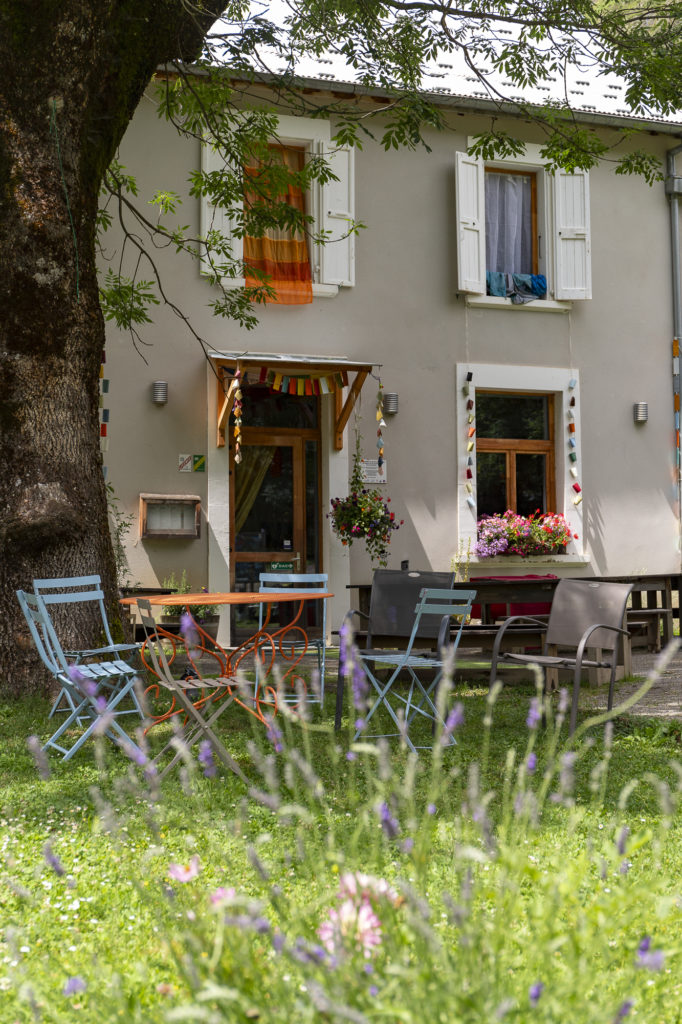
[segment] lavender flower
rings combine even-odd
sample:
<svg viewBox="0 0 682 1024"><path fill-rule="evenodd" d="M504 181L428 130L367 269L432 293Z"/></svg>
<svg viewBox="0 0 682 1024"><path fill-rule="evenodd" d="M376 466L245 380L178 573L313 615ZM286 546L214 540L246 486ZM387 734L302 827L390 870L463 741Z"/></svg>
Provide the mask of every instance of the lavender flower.
<svg viewBox="0 0 682 1024"><path fill-rule="evenodd" d="M395 839L398 835L400 831L398 820L392 814L387 802L383 802L379 808L379 813L382 829L387 838L391 839Z"/></svg>
<svg viewBox="0 0 682 1024"><path fill-rule="evenodd" d="M526 722L527 727L531 730L535 729L542 717L541 704L538 697L533 697L530 702L530 706Z"/></svg>
<svg viewBox="0 0 682 1024"><path fill-rule="evenodd" d="M645 936L641 941L638 947L636 957L636 966L653 971L659 971L663 969L665 960L665 956L663 950L651 950L651 936Z"/></svg>
<svg viewBox="0 0 682 1024"><path fill-rule="evenodd" d="M616 840L616 848L619 855L623 856L626 851L627 841L631 830L627 826L623 826L620 831Z"/></svg>
<svg viewBox="0 0 682 1024"><path fill-rule="evenodd" d="M63 995L68 996L74 994L80 993L86 990L87 985L83 978L79 976L72 976L67 979L63 989Z"/></svg>
<svg viewBox="0 0 682 1024"><path fill-rule="evenodd" d="M62 876L65 874L65 870L58 857L53 851L50 843L48 841L43 848L43 855L47 864L58 876Z"/></svg>
<svg viewBox="0 0 682 1024"><path fill-rule="evenodd" d="M36 765L36 768L41 779L46 780L50 778L51 773L48 760L42 747L39 738L35 735L30 735L27 740L27 745Z"/></svg>
<svg viewBox="0 0 682 1024"><path fill-rule="evenodd" d="M634 1005L634 1000L625 1000L619 1008L613 1020L613 1024L620 1024L629 1014Z"/></svg>
<svg viewBox="0 0 682 1024"><path fill-rule="evenodd" d="M536 1007L544 990L545 986L543 982L538 981L529 988L529 1001L531 1006Z"/></svg>
<svg viewBox="0 0 682 1024"><path fill-rule="evenodd" d="M276 752L279 753L283 751L283 736L281 731L275 724L272 718L267 719L266 732L267 737L272 744Z"/></svg>
<svg viewBox="0 0 682 1024"><path fill-rule="evenodd" d="M208 778L216 777L217 771L210 742L206 739L200 743L198 754L198 761L202 766L204 776Z"/></svg>
<svg viewBox="0 0 682 1024"><path fill-rule="evenodd" d="M526 770L528 774L532 774L535 770L537 766L537 756L535 752L531 752L528 756L526 760Z"/></svg>

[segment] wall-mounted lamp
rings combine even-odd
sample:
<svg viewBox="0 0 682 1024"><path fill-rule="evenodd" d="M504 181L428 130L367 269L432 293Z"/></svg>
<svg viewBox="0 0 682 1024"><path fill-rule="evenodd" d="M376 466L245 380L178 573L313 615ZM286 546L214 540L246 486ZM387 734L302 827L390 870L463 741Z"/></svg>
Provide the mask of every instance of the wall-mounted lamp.
<svg viewBox="0 0 682 1024"><path fill-rule="evenodd" d="M154 381L151 386L152 396L152 401L154 404L161 405L166 404L168 400L168 382L164 381Z"/></svg>
<svg viewBox="0 0 682 1024"><path fill-rule="evenodd" d="M633 404L633 417L635 423L645 423L648 419L648 402L638 402Z"/></svg>
<svg viewBox="0 0 682 1024"><path fill-rule="evenodd" d="M389 415L393 415L397 413L399 408L399 397L398 393L391 393L385 392L383 396L383 412Z"/></svg>

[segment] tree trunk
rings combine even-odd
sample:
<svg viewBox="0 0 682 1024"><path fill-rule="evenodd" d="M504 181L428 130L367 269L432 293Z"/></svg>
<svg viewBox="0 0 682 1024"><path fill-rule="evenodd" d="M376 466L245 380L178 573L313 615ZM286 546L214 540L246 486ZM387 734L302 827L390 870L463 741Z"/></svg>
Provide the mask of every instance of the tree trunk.
<svg viewBox="0 0 682 1024"><path fill-rule="evenodd" d="M0 0L0 271L0 696L40 691L48 681L34 650L14 590L31 588L33 578L101 573L113 629L121 622L99 446L98 381L104 343L104 325L99 306L95 264L96 216L100 180L158 63L194 57L207 30L225 5L219 0L188 5L177 0ZM72 607L61 635L67 646L85 646L95 628L85 608Z"/></svg>

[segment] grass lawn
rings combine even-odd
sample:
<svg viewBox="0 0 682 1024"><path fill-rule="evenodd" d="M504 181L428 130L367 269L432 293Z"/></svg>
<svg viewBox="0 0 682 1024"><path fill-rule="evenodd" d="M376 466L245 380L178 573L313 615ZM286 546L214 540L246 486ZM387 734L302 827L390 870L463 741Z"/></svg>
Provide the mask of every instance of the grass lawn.
<svg viewBox="0 0 682 1024"><path fill-rule="evenodd" d="M335 694L307 727L279 715L272 735L238 709L220 719L219 734L253 784L250 791L232 774L205 778L199 766L170 774L157 795L141 770L111 745L89 744L67 765L52 759L50 778L40 778L26 744L28 735L49 736L48 704L38 699L0 705L0 872L0 1021L267 1021L514 1022L682 1021L682 840L679 807L681 725L620 717L606 739L602 723L592 726L574 750L551 712L546 728L528 718L534 691L531 685L507 687L490 706L485 687L468 684L450 696L462 705L453 722L457 743L413 758L393 739L387 748L368 742L351 749L349 730L330 732Z"/></svg>

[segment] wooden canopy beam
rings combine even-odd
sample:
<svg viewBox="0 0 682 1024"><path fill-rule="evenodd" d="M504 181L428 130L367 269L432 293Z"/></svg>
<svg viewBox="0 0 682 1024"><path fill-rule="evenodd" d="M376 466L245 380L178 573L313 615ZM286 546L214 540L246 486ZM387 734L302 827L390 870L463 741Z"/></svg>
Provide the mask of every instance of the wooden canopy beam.
<svg viewBox="0 0 682 1024"><path fill-rule="evenodd" d="M340 389L335 392L336 407L335 412L334 447L338 451L343 450L343 432L369 371L365 369L357 372L345 402L341 407L342 397Z"/></svg>

